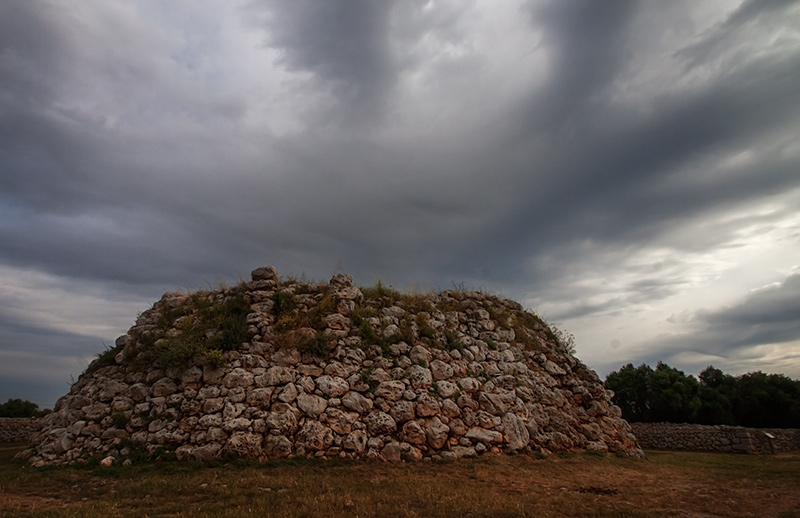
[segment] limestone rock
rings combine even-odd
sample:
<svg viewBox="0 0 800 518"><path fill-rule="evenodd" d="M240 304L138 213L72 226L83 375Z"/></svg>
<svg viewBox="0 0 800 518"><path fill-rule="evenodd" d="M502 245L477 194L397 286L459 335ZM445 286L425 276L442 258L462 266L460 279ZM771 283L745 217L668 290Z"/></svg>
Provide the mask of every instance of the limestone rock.
<svg viewBox="0 0 800 518"><path fill-rule="evenodd" d="M438 381L436 384L438 394L443 398L447 399L452 397L459 392L458 386L454 383L447 381Z"/></svg>
<svg viewBox="0 0 800 518"><path fill-rule="evenodd" d="M346 380L339 377L333 377L326 375L318 377L316 381L317 388L329 397L338 397L347 393L350 388L348 383Z"/></svg>
<svg viewBox="0 0 800 518"><path fill-rule="evenodd" d="M390 414L396 422L401 423L414 419L416 415L415 406L416 408L415 402L404 400L395 403L390 410Z"/></svg>
<svg viewBox="0 0 800 518"><path fill-rule="evenodd" d="M409 354L410 359L413 363L418 364L426 365L430 363L432 356L429 349L423 346L419 345L415 345L411 350Z"/></svg>
<svg viewBox="0 0 800 518"><path fill-rule="evenodd" d="M277 366L284 367L290 367L298 365L300 363L301 357L300 353L296 348L286 347L282 347L272 354L271 359Z"/></svg>
<svg viewBox="0 0 800 518"><path fill-rule="evenodd" d="M265 374L256 379L257 385L261 387L281 385L295 381L295 375L291 368L279 366L274 366L267 370Z"/></svg>
<svg viewBox="0 0 800 518"><path fill-rule="evenodd" d="M276 283L279 281L277 269L272 266L264 266L257 268L251 272L251 277L253 281L263 281L261 280L271 281Z"/></svg>
<svg viewBox="0 0 800 518"><path fill-rule="evenodd" d="M485 444L498 444L502 442L502 434L496 431L478 427L470 428L465 435L466 438Z"/></svg>
<svg viewBox="0 0 800 518"><path fill-rule="evenodd" d="M358 289L347 274L335 274L327 285L279 279L273 266L253 269L251 282L193 295L167 293L139 317L133 327L115 343L114 362L93 365L56 404L54 412L40 420L41 432L32 435L29 449L22 455L36 465L70 462L94 456L125 462L130 449L119 447L123 440L145 444L147 452L168 451L183 460L208 460L227 455L264 460L298 455L416 461L426 458L449 460L491 452L589 449L641 456L636 439L596 375L552 340L546 327L537 323L530 329L523 323L535 321L517 303L481 293L455 292L410 296L391 291ZM203 352L179 365L154 360L150 348L186 344L188 323L203 335L193 346ZM240 344L227 344L222 355L215 344L239 324Z"/></svg>
<svg viewBox="0 0 800 518"><path fill-rule="evenodd" d="M279 408L275 411L269 412L266 416L264 420L266 428L270 429L282 434L292 433L297 428L297 418L294 412L293 412L288 409L284 410Z"/></svg>
<svg viewBox="0 0 800 518"><path fill-rule="evenodd" d="M243 432L236 432L230 438L222 449L223 453L227 455L243 458L249 458L256 459L260 457L262 453L262 444L263 438L260 434L256 434Z"/></svg>
<svg viewBox="0 0 800 518"><path fill-rule="evenodd" d="M269 405L274 391L273 387L265 387L261 388L256 388L251 390L246 397L247 402L250 407L265 408Z"/></svg>
<svg viewBox="0 0 800 518"><path fill-rule="evenodd" d="M267 454L269 458L285 458L290 456L293 451L293 446L291 441L286 437L282 435L268 435L264 440L264 450Z"/></svg>
<svg viewBox="0 0 800 518"><path fill-rule="evenodd" d="M186 386L202 382L203 372L202 368L196 366L186 370L181 377L181 382L183 386Z"/></svg>
<svg viewBox="0 0 800 518"><path fill-rule="evenodd" d="M518 416L512 413L506 413L503 417L502 424L503 432L508 448L515 451L520 450L527 446L530 438L530 435L522 419Z"/></svg>
<svg viewBox="0 0 800 518"><path fill-rule="evenodd" d="M453 376L453 368L449 364L437 359L438 360L433 360L430 364L430 369L432 376L435 380L447 380Z"/></svg>
<svg viewBox="0 0 800 518"><path fill-rule="evenodd" d="M369 412L372 408L373 404L372 400L368 399L357 392L351 391L342 397L341 401L344 406L349 409L362 414Z"/></svg>
<svg viewBox="0 0 800 518"><path fill-rule="evenodd" d="M152 397L163 397L171 395L175 393L178 388L174 382L169 378L162 378L152 385L151 392Z"/></svg>
<svg viewBox="0 0 800 518"><path fill-rule="evenodd" d="M329 283L333 288L340 289L346 288L352 286L353 280L352 276L342 273L336 273L331 279Z"/></svg>
<svg viewBox="0 0 800 518"><path fill-rule="evenodd" d="M319 396L308 394L301 394L296 397L298 408L311 417L318 417L326 409L328 404L326 400Z"/></svg>
<svg viewBox="0 0 800 518"><path fill-rule="evenodd" d="M417 389L424 389L431 386L433 378L430 370L419 365L412 365L406 372L412 388Z"/></svg>
<svg viewBox="0 0 800 518"><path fill-rule="evenodd" d="M226 375L223 379L223 385L228 388L241 387L246 388L253 384L254 375L245 369L241 368L235 368Z"/></svg>
<svg viewBox="0 0 800 518"><path fill-rule="evenodd" d="M405 385L400 381L384 381L379 383L375 390L375 395L379 397L383 397L391 401L396 401L402 398L403 394L405 391Z"/></svg>
<svg viewBox="0 0 800 518"><path fill-rule="evenodd" d="M421 445L426 443L427 438L424 426L424 422L420 420L413 420L405 423L402 428L402 437L404 441L413 444Z"/></svg>
<svg viewBox="0 0 800 518"><path fill-rule="evenodd" d="M380 411L372 411L364 420L367 428L371 435L376 436L374 435L388 434L394 432L396 429L396 423L390 415Z"/></svg>
<svg viewBox="0 0 800 518"><path fill-rule="evenodd" d="M430 394L424 393L418 397L416 404L416 414L421 417L429 417L438 414L440 410L440 405L439 400Z"/></svg>
<svg viewBox="0 0 800 518"><path fill-rule="evenodd" d="M220 452L222 449L222 445L217 443L211 443L195 448L191 448L189 455L190 459L207 462L219 456Z"/></svg>
<svg viewBox="0 0 800 518"><path fill-rule="evenodd" d="M401 460L401 447L400 443L394 441L387 443L381 451L381 455L385 460L397 462Z"/></svg>
<svg viewBox="0 0 800 518"><path fill-rule="evenodd" d="M367 433L361 429L350 433L345 438L342 445L344 449L353 451L358 454L363 454L366 448L368 437Z"/></svg>
<svg viewBox="0 0 800 518"><path fill-rule="evenodd" d="M307 420L298 433L297 443L298 448L302 448L308 451L318 451L328 449L332 444L334 439L332 430L318 421Z"/></svg>
<svg viewBox="0 0 800 518"><path fill-rule="evenodd" d="M447 440L450 428L441 421L439 417L434 417L426 421L425 426L425 436L430 447L435 450L441 449Z"/></svg>

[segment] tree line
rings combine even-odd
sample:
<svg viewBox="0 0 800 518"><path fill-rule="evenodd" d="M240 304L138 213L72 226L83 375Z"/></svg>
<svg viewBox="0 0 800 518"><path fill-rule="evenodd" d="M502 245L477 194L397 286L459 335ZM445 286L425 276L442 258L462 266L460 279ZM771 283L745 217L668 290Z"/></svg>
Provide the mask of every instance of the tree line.
<svg viewBox="0 0 800 518"><path fill-rule="evenodd" d="M50 412L50 409L40 410L37 404L26 400L18 399L7 399L9 400L5 403L0 404L0 417L17 418L40 417Z"/></svg>
<svg viewBox="0 0 800 518"><path fill-rule="evenodd" d="M654 369L645 364L635 367L630 363L608 374L605 381L606 388L614 391L613 402L622 409L623 418L631 422L658 422L691 423L710 425L731 425L760 428L800 428L800 380L794 380L782 374L766 374L759 371L736 376L729 375L710 365L695 378L660 361Z"/></svg>

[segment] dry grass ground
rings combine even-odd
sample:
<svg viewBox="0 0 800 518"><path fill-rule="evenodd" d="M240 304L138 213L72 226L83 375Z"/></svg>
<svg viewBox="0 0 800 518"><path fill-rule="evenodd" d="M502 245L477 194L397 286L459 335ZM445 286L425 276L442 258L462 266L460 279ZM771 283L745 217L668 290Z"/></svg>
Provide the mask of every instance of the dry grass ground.
<svg viewBox="0 0 800 518"><path fill-rule="evenodd" d="M134 516L242 517L325 516L448 517L585 516L608 517L800 517L800 453L774 456L649 452L646 460L582 455L536 459L528 456L488 457L445 464L395 464L362 462L298 461L259 465L234 462L210 466L191 464L168 463L109 468L69 467L34 469L12 459L22 444L0 444L0 515L4 517L111 517Z"/></svg>

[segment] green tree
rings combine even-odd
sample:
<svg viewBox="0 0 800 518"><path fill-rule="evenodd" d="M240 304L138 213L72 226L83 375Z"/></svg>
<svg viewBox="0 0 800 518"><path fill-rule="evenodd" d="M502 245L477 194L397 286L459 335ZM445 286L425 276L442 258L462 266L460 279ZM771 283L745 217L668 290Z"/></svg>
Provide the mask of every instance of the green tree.
<svg viewBox="0 0 800 518"><path fill-rule="evenodd" d="M20 418L33 417L39 413L39 409L38 405L29 401L24 401L20 399L9 399L6 403L0 404L0 417Z"/></svg>
<svg viewBox="0 0 800 518"><path fill-rule="evenodd" d="M605 387L615 392L613 402L622 409L623 417L627 420L637 422L695 422L702 405L699 395L700 385L695 378L660 361L654 369L644 364L634 368L632 364L627 364L618 371L611 372L606 378Z"/></svg>
<svg viewBox="0 0 800 518"><path fill-rule="evenodd" d="M738 388L736 379L732 376L726 374L712 366L709 366L699 374L700 389L699 394L701 406L698 416L697 422L701 424L712 425L722 424L733 425L736 421L733 411L732 401L737 397Z"/></svg>
<svg viewBox="0 0 800 518"><path fill-rule="evenodd" d="M660 361L654 370L645 364L635 368L630 363L606 377L606 388L615 392L613 400L622 410L623 417L629 421L648 422L662 421L696 423L712 425L723 424L763 428L800 428L800 382L781 374L765 374L759 371L733 377L711 366L703 370L697 379Z"/></svg>
<svg viewBox="0 0 800 518"><path fill-rule="evenodd" d="M738 393L734 405L734 411L737 424L750 427L776 427L783 428L800 426L800 383L780 374L765 374L758 371L745 374L738 378Z"/></svg>
<svg viewBox="0 0 800 518"><path fill-rule="evenodd" d="M650 422L650 415L649 380L652 374L652 368L644 364L636 367L629 363L618 371L614 371L608 374L605 383L606 388L614 392L613 402L621 408L623 416L626 420L636 422Z"/></svg>
<svg viewBox="0 0 800 518"><path fill-rule="evenodd" d="M651 403L650 420L656 422L676 422L695 423L701 406L701 401L698 395L699 385L696 379L692 376L688 376L683 372L662 362L658 362L656 369L652 371L648 386Z"/></svg>

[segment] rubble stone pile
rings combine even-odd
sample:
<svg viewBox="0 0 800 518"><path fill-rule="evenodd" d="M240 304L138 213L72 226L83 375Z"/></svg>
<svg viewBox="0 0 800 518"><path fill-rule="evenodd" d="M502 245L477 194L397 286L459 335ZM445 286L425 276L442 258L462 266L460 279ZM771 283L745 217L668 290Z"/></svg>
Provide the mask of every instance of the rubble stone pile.
<svg viewBox="0 0 800 518"><path fill-rule="evenodd" d="M632 432L595 373L574 357L546 323L514 302L483 293L453 290L435 294L403 294L379 284L371 288L354 287L350 275L336 274L327 285L280 279L274 267L262 267L252 271L252 281L211 291L188 294L168 293L140 316L133 327L95 360L48 415L23 456L36 465L81 461L97 456L121 462L144 458L199 460L232 457L265 460L301 456L379 459L390 461L444 460L493 453L547 453L587 449L637 456L642 455Z"/></svg>

